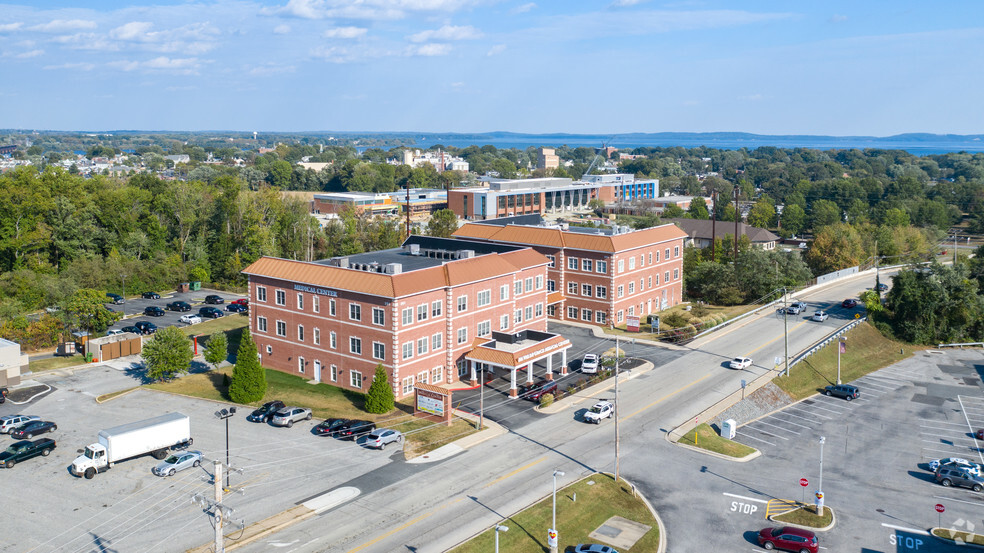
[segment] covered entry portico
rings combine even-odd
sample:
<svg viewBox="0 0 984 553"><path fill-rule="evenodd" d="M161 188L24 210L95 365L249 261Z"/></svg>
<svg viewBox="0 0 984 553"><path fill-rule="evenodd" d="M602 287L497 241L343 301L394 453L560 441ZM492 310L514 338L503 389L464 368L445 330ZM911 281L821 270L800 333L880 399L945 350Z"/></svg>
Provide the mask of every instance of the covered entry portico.
<svg viewBox="0 0 984 553"><path fill-rule="evenodd" d="M527 372L527 382L531 384L534 380L533 368L536 362L546 359L546 370L545 379L553 380L553 361L556 354L560 354L560 375L567 375L567 350L571 348L571 343L561 335L531 330L524 330L513 334L493 332L492 339L477 339L474 348L464 356L470 367L470 376L472 385L478 385L478 369L481 364L483 370L486 366L499 367L510 370L510 397L518 397L517 378L517 371L525 367Z"/></svg>

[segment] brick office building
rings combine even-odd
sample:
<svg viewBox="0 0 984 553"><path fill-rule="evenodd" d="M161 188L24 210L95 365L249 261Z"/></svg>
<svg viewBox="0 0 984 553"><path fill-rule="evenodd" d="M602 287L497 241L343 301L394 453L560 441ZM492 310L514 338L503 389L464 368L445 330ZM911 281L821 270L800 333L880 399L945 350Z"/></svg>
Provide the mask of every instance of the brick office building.
<svg viewBox="0 0 984 553"><path fill-rule="evenodd" d="M418 236L411 236L403 247L312 262L263 257L243 271L249 277L250 327L264 366L362 392L367 391L378 363L385 367L398 398L412 393L414 383L444 384L457 380L474 380L474 362L497 362L497 358L466 357L480 343L491 341L493 332L516 335L524 331L546 331L547 283L547 259L529 247ZM543 357L517 354L512 367L514 388L517 368L529 367L528 378L532 380L532 365ZM537 353L543 349L530 346L530 352Z"/></svg>
<svg viewBox="0 0 984 553"><path fill-rule="evenodd" d="M641 317L676 305L682 301L683 242L688 236L672 223L638 231L627 227L593 228L543 224L541 216L533 215L467 223L453 234L459 238L530 247L548 258L547 289L563 293L563 297L550 303L547 314L552 318L582 322L604 326L625 324L629 317Z"/></svg>

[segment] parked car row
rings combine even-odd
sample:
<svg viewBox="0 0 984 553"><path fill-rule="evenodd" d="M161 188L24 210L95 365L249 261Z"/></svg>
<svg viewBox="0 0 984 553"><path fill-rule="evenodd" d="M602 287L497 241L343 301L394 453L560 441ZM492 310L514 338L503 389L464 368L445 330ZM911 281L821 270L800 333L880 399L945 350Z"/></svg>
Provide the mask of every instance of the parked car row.
<svg viewBox="0 0 984 553"><path fill-rule="evenodd" d="M54 422L41 420L39 416L18 414L0 417L0 433L10 434L12 438L19 440L6 448L0 455L0 466L7 468L13 468L16 463L41 455L47 457L56 446L55 440L48 438L30 441L34 437L41 434L54 432L58 427Z"/></svg>
<svg viewBox="0 0 984 553"><path fill-rule="evenodd" d="M365 437L364 445L383 450L389 443L402 443L403 437L401 432L391 429L377 429L374 421L339 418L328 418L314 427L312 431L315 435L355 441ZM296 422L312 419L312 412L309 408L286 406L283 401L275 400L265 403L253 411L246 417L248 421L290 428Z"/></svg>

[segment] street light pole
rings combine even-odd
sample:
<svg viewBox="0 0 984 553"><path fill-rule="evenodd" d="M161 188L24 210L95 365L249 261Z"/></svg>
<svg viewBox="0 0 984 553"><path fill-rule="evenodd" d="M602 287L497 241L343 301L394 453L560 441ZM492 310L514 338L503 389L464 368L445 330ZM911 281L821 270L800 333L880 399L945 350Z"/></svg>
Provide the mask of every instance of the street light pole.
<svg viewBox="0 0 984 553"><path fill-rule="evenodd" d="M784 330L784 367L785 375L789 378L789 370L788 339L788 294L787 289L783 287L784 300L783 304L784 306L783 310Z"/></svg>
<svg viewBox="0 0 984 553"><path fill-rule="evenodd" d="M484 379L485 369L483 366L479 371L481 375L480 380L480 410L478 430L481 431L483 426L484 412Z"/></svg>
<svg viewBox="0 0 984 553"><path fill-rule="evenodd" d="M221 420L225 420L226 433L225 435L226 441L226 488L230 489L229 475L231 471L229 465L229 420L236 412L236 407L231 407L228 409L222 409L214 413L216 417Z"/></svg>
<svg viewBox="0 0 984 553"><path fill-rule="evenodd" d="M839 337L838 350L837 377L836 384L842 384L841 375L841 355L842 351L846 348L846 337L844 336Z"/></svg>
<svg viewBox="0 0 984 553"><path fill-rule="evenodd" d="M823 460L823 446L825 442L825 436L821 436L819 440L820 448L820 459L819 470L820 468L817 498L816 503L818 516L822 516L824 507L824 496L822 488Z"/></svg>
<svg viewBox="0 0 984 553"><path fill-rule="evenodd" d="M501 525L497 523L495 526L495 552L498 553L499 551L499 533L508 531L508 527Z"/></svg>
<svg viewBox="0 0 984 553"><path fill-rule="evenodd" d="M556 499L557 477L566 475L563 471L555 470L553 473L553 495L552 518L552 526L551 530L556 533ZM557 553L556 539L550 547L551 553Z"/></svg>
<svg viewBox="0 0 984 553"><path fill-rule="evenodd" d="M618 482L619 478L619 431L618 422L619 418L618 414L619 404L619 394L618 390L619 374L619 336L616 334L615 368L615 382L614 387L615 399L613 411L614 420L615 442L615 481Z"/></svg>
<svg viewBox="0 0 984 553"><path fill-rule="evenodd" d="M125 318L126 310L125 295L126 297L125 280L126 275L122 273L121 272L121 277L123 285L123 291L122 295L123 297L122 310L123 318Z"/></svg>

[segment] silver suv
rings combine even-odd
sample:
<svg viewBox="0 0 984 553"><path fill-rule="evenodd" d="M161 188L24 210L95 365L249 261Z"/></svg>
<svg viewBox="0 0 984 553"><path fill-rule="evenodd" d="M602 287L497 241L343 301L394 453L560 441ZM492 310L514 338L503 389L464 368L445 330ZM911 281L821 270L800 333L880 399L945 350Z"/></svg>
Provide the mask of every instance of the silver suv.
<svg viewBox="0 0 984 553"><path fill-rule="evenodd" d="M984 478L974 474L966 468L954 465L943 465L938 468L935 475L936 481L944 486L948 487L953 485L970 488L976 492L980 492L984 487Z"/></svg>
<svg viewBox="0 0 984 553"><path fill-rule="evenodd" d="M24 424L31 421L36 421L40 420L40 416L16 415L10 415L1 417L0 418L0 433L9 434L11 431Z"/></svg>
<svg viewBox="0 0 984 553"><path fill-rule="evenodd" d="M286 407L276 412L270 420L270 423L276 426L281 426L292 427L294 423L303 420L312 420L312 410L308 408L292 407Z"/></svg>

